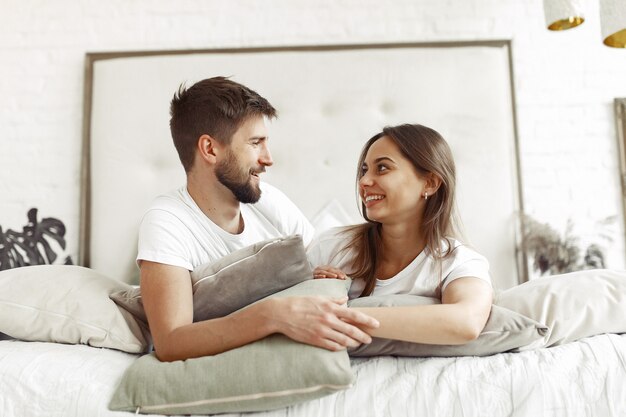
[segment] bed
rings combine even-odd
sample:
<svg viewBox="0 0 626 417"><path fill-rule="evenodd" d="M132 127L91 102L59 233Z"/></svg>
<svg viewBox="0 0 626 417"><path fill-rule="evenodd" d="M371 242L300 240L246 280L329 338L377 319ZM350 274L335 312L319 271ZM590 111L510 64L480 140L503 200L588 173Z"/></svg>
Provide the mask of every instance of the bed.
<svg viewBox="0 0 626 417"><path fill-rule="evenodd" d="M180 81L225 72L265 94L282 112L272 140L275 163L266 179L286 191L319 229L358 220L353 203L352 171L360 144L385 124L417 119L438 128L450 139L462 173L467 174L459 186L466 229L476 246L490 258L498 295L497 304L530 319L533 341L486 351L416 357L390 355L344 358L352 375L349 383L321 396L272 410L228 415L291 416L626 416L626 271L585 271L572 275L527 281L526 261L521 251L517 213L522 212L509 41L488 42L275 48L151 53L91 54L87 57L83 212L80 262L84 269L74 268L72 278L50 265L0 273L0 331L12 335L0 337L0 416L127 416L129 412L109 410L109 404L129 369L145 358L147 336L139 321L108 298L114 290L133 291L137 276L134 255L137 222L152 197L177 186L184 179L167 133L167 101ZM301 141L287 140L302 125L318 126ZM279 61L283 67L280 84L267 77ZM240 361L241 373L255 371L258 361ZM291 83L303 83L299 98L283 86ZM474 198L485 186L495 191L491 199ZM321 179L303 190L313 168ZM364 65L380 77L355 76ZM137 114L136 125L129 125L125 114ZM342 75L333 78L318 68L324 67ZM124 336L112 336L112 329L124 328ZM500 331L498 343L512 339ZM493 152L476 152L477 143ZM304 65L311 78L301 79ZM308 155L300 163L292 155ZM297 107L294 97L307 104ZM336 187L325 186L337 178ZM38 303L26 305L39 295Z"/></svg>
<svg viewBox="0 0 626 417"><path fill-rule="evenodd" d="M626 335L607 334L552 348L518 353L505 353L483 358L403 358L385 357L351 360L357 376L356 383L350 389L299 405L257 414L270 417L305 416L309 417L442 415L449 416L623 416L626 409ZM97 349L88 346L16 341L0 341L0 413L4 416L60 416L123 417L130 413L109 411L107 405L116 385L127 367L136 359L135 355L108 349Z"/></svg>

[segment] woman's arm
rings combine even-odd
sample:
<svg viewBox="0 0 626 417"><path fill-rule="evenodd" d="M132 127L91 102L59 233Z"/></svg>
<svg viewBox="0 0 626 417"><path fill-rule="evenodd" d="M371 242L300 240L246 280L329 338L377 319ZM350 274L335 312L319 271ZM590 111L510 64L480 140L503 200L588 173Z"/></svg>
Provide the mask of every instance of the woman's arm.
<svg viewBox="0 0 626 417"><path fill-rule="evenodd" d="M376 321L362 313L341 305L347 300L322 297L293 297L269 299L255 304L224 317L193 323L193 297L189 271L183 268L147 261L141 261L141 284L142 298L157 356L161 361L171 361L216 354L253 342L273 333L282 333L295 340L331 350L338 350L370 342L371 338L366 332L377 325Z"/></svg>
<svg viewBox="0 0 626 417"><path fill-rule="evenodd" d="M475 277L463 277L455 280L448 285L442 295L442 304L395 307L384 307L354 308L380 321L380 327L376 329L365 329L371 336L419 343L436 344L464 344L477 338L484 327L489 316L493 299L493 292L491 286L483 280Z"/></svg>

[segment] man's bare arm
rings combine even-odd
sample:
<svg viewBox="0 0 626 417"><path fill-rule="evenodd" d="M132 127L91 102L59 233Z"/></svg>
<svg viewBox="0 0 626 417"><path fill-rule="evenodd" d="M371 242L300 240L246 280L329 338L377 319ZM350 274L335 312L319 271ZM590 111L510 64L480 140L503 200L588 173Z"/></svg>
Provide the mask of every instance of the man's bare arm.
<svg viewBox="0 0 626 417"><path fill-rule="evenodd" d="M364 331L378 326L377 321L363 313L343 306L345 299L332 299L324 297L295 297L270 299L262 301L225 317L193 323L193 302L190 273L184 268L146 261L141 262L141 287L143 302L153 339L157 357L164 362L216 354L245 345L274 333L282 333L295 340L331 350L336 350L371 342L370 336Z"/></svg>

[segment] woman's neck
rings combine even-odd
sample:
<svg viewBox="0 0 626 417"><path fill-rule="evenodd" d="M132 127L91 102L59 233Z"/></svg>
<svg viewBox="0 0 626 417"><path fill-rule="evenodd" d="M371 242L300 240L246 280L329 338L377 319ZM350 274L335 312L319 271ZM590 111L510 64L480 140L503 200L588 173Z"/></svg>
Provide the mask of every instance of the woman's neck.
<svg viewBox="0 0 626 417"><path fill-rule="evenodd" d="M396 224L394 225L383 225L381 232L382 244L382 253L379 259L376 275L378 279L387 279L394 276L405 268L424 250L426 242L418 224L413 224L409 225L403 224Z"/></svg>

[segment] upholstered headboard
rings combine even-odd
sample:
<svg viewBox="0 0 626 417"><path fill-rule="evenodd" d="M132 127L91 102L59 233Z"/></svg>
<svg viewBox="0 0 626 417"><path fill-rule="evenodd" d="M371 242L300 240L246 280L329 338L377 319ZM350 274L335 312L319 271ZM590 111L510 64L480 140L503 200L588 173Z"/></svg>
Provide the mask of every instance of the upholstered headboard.
<svg viewBox="0 0 626 417"><path fill-rule="evenodd" d="M81 239L81 264L126 281L135 281L138 273L135 263L137 228L142 214L155 196L184 184L185 178L169 134L169 102L179 85L218 75L230 76L265 96L279 111L279 119L270 127L271 151L275 162L263 179L281 188L312 220L322 211L343 211L350 220L359 222L355 188L356 161L363 143L384 126L402 123L420 123L438 130L451 144L458 167L458 204L469 241L490 260L496 286L506 288L525 280L525 263L518 258L519 233L516 214L521 208L510 49L508 41L491 42L307 47L102 54L87 55L83 213ZM331 217L322 215L316 219L327 226Z"/></svg>

